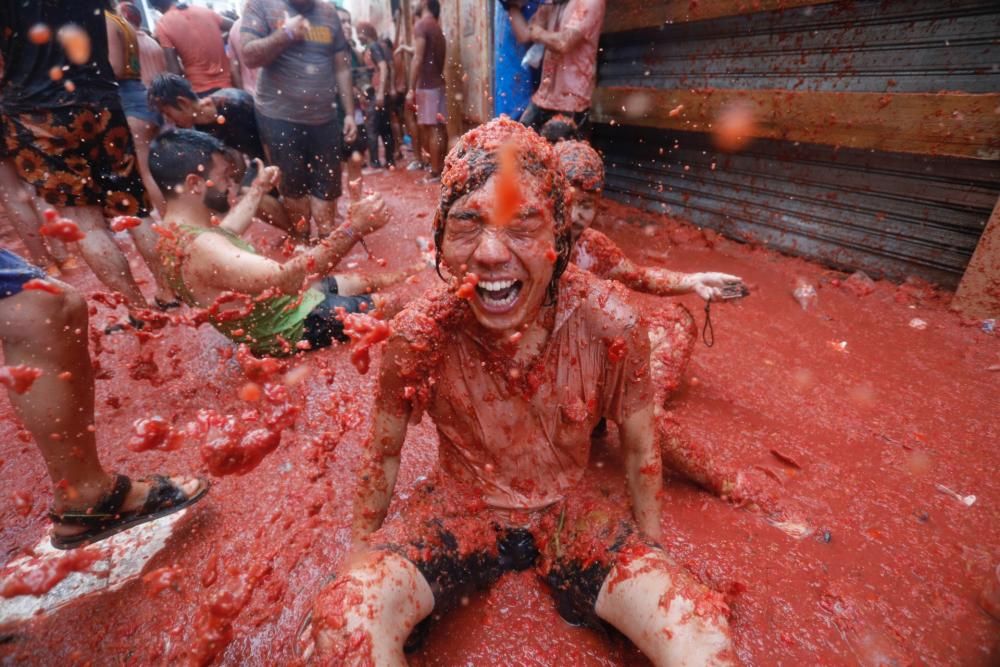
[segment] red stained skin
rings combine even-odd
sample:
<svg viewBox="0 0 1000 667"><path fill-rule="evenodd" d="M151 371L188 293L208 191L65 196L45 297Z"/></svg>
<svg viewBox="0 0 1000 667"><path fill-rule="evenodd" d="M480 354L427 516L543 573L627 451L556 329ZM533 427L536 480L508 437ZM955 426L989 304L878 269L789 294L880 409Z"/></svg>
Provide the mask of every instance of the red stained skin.
<svg viewBox="0 0 1000 667"><path fill-rule="evenodd" d="M50 281L36 278L25 282L21 289L28 290L34 290L47 292L54 295L62 294L62 289Z"/></svg>
<svg viewBox="0 0 1000 667"><path fill-rule="evenodd" d="M23 394L29 391L34 382L42 375L42 371L39 369L22 365L16 366L4 366L0 367L0 385L4 386L8 389L18 394Z"/></svg>
<svg viewBox="0 0 1000 667"><path fill-rule="evenodd" d="M101 551L81 549L70 552L65 556L38 562L36 566L17 575L11 575L3 580L0 584L0 597L9 598L24 595L40 596L48 592L73 572L85 571L95 562L101 559Z"/></svg>

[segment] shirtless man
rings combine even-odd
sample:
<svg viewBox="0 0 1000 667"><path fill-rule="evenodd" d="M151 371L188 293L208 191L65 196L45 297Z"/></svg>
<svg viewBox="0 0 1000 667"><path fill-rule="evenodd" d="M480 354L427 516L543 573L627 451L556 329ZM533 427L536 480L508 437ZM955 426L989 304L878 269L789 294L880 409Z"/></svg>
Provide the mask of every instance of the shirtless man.
<svg viewBox="0 0 1000 667"><path fill-rule="evenodd" d="M324 664L405 665L404 643L416 624L436 609L440 614L471 589L487 587L506 571L534 568L552 589L562 614L575 622L607 621L627 635L657 665L725 665L734 659L722 596L698 584L659 548L661 470L654 435L648 332L620 288L569 265L570 234L564 199L566 186L551 148L532 131L508 119L497 119L466 134L447 157L435 227L439 259L457 280L454 288L432 292L397 316L382 359L371 426L355 504L352 554L342 574L319 594L312 616L313 649ZM440 434L439 465L431 480L418 484L387 521L408 423L426 409ZM581 481L588 462L591 430L602 416L619 424L628 500L618 485L608 496Z"/></svg>
<svg viewBox="0 0 1000 667"><path fill-rule="evenodd" d="M177 295L189 306L208 309L209 319L215 328L235 342L246 344L254 354L285 355L301 350L330 346L334 340L347 341L342 322L336 318L338 308L350 313L370 311L391 315L389 301L372 292L398 282L427 266L422 262L392 273L369 276L358 274L327 275L364 235L383 227L390 219L383 200L375 194L350 205L347 222L332 231L320 244L282 264L257 254L254 247L239 237L250 225L263 195L277 185L279 169L257 164L258 173L249 190L230 211L237 190L231 161L226 158L225 146L214 137L194 130L175 130L160 135L151 147L150 168L168 203L164 221L169 234L160 247L168 278Z"/></svg>

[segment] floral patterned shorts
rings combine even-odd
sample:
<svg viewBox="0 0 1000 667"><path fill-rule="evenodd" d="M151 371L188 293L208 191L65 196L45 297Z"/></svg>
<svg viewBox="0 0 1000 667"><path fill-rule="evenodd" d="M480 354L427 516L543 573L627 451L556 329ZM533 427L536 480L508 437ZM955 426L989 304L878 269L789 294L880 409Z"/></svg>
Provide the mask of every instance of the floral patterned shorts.
<svg viewBox="0 0 1000 667"><path fill-rule="evenodd" d="M96 108L76 106L7 115L3 118L6 154L13 162L20 177L36 188L40 196L53 206L101 206L109 217L123 215L146 216L149 212L149 203L138 169L137 160L126 118L121 108Z"/></svg>

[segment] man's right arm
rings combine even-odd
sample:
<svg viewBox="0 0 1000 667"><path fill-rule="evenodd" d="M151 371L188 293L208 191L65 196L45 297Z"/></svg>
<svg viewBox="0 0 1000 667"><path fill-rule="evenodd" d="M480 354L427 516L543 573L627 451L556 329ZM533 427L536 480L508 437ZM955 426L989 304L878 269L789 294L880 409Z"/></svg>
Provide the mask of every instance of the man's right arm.
<svg viewBox="0 0 1000 667"><path fill-rule="evenodd" d="M263 37L268 27L260 12L254 8L253 3L248 3L241 31L243 42L242 54L244 65L250 68L264 67L275 61L290 45L305 38L310 26L308 21L301 15L287 19L282 27L274 30Z"/></svg>
<svg viewBox="0 0 1000 667"><path fill-rule="evenodd" d="M386 346L381 363L369 436L365 442L363 460L354 505L352 528L352 541L354 551L364 548L365 539L382 525L392 497L400 464L400 455L412 409L410 401L405 398L405 385L397 372L406 356L413 353L405 339L398 337L392 337Z"/></svg>

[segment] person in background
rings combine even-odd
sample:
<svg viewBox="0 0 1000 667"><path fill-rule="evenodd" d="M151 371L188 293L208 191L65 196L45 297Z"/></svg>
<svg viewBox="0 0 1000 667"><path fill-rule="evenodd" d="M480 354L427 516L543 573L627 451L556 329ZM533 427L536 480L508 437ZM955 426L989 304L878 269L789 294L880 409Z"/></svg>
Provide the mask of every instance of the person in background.
<svg viewBox="0 0 1000 667"><path fill-rule="evenodd" d="M112 290L122 295L136 326L136 311L149 306L133 275L128 260L111 235L108 220L117 216L147 217L150 208L137 165L132 139L109 61L103 0L84 0L37 3L3 0L0 4L0 24L10 28L0 32L0 49L5 65L0 87L0 109L3 117L5 147L21 179L32 186L41 197L79 228L75 246L99 280ZM158 283L157 302L167 308L174 298L163 282L156 250L157 236L147 220L141 220L128 231ZM40 23L50 27L52 36L69 23L62 41L51 39L39 44L29 38L30 29Z"/></svg>
<svg viewBox="0 0 1000 667"><path fill-rule="evenodd" d="M321 243L280 263L258 254L253 246L242 239L262 196L281 175L275 167L262 167L247 193L233 207L236 185L222 144L212 136L193 130L175 130L162 134L152 145L151 169L167 195L168 207L165 224L174 236L164 241L163 254L173 288L189 306L213 309L220 298L233 293L247 298L211 316L210 321L220 333L237 343L246 344L253 354L280 356L348 341L338 309L351 313L379 313L389 318L399 306L376 292L428 267L423 260L398 270L382 274L333 273L333 269L363 236L386 225L390 215L381 197L375 194L350 204L347 222L333 230Z"/></svg>
<svg viewBox="0 0 1000 667"><path fill-rule="evenodd" d="M7 249L0 249L0 334L6 366L0 369L0 384L7 386L10 403L24 427L31 433L51 478L53 499L49 516L53 524L51 543L57 549L73 549L97 542L124 530L186 508L204 497L209 487L208 482L199 478L154 476L140 481L106 471L97 455L94 410L94 369L88 347L88 308L85 299L69 285L52 278Z"/></svg>
<svg viewBox="0 0 1000 667"><path fill-rule="evenodd" d="M304 219L315 223L318 239L327 238L337 224L337 201L341 194L341 166L342 140L351 145L356 138L351 68L349 50L335 5L314 0L249 0L244 10L242 32L245 61L249 67L261 67L255 101L261 138L271 163L280 168L282 179L279 187L292 220ZM344 109L342 123L338 118L338 105Z"/></svg>
<svg viewBox="0 0 1000 667"><path fill-rule="evenodd" d="M349 55L351 63L352 85L352 96L355 106L355 117L357 130L354 142L343 141L341 159L346 165L348 183L356 183L358 187L362 187L364 157L368 144L364 118L361 110L363 106L362 93L359 83L359 77L362 71L367 78L367 72L355 47L352 26L352 18L350 12L344 8L338 7L337 12L340 19L344 37L349 49ZM344 110L338 105L339 120L343 125ZM358 122L358 114L362 114L360 122Z"/></svg>
<svg viewBox="0 0 1000 667"><path fill-rule="evenodd" d="M124 1L118 3L116 10L118 14L125 18L136 30L139 48L140 72L143 84L148 88L153 78L160 73L167 71L166 55L162 47L142 26L142 16L139 10L133 3Z"/></svg>
<svg viewBox="0 0 1000 667"><path fill-rule="evenodd" d="M504 0L503 4L507 11L515 37L519 43L536 43L544 46L540 83L520 121L537 131L554 115L561 114L571 117L585 137L590 104L596 77L596 61L599 38L605 10L605 0L567 0L561 3L543 4L528 22L520 9L525 0Z"/></svg>
<svg viewBox="0 0 1000 667"><path fill-rule="evenodd" d="M370 105L366 123L369 145L369 159L372 167L378 169L382 167L382 162L379 157L379 138L385 145L385 167L395 167L395 147L387 104L388 92L391 82L390 58L386 53L373 25L367 22L360 22L357 27L358 36L364 48L364 61L371 73L371 86L367 96Z"/></svg>
<svg viewBox="0 0 1000 667"><path fill-rule="evenodd" d="M390 119L396 150L395 158L398 163L404 158L402 153L405 117L405 101L407 86L407 72L405 66L405 57L402 52L395 49L392 40L386 37L383 41L386 52L392 56L391 68L391 85L387 103L390 114Z"/></svg>
<svg viewBox="0 0 1000 667"><path fill-rule="evenodd" d="M242 25L242 16L233 23L228 35L227 54L230 58L230 64L235 86L241 88L252 95L256 92L258 73L258 68L251 68L246 66L242 52L242 37L240 33Z"/></svg>
<svg viewBox="0 0 1000 667"><path fill-rule="evenodd" d="M175 74L163 73L154 80L149 91L150 104L179 128L192 128L211 134L223 143L235 168L234 175L244 191L249 188L266 156L260 140L253 97L245 91L233 88L221 89L206 97L198 98L187 79ZM298 229L292 225L284 208L277 199L278 191L274 189L263 195L257 213L262 220L301 241L308 240L308 226Z"/></svg>
<svg viewBox="0 0 1000 667"><path fill-rule="evenodd" d="M409 94L410 90L409 83L413 57L415 52L413 46L406 44L399 44L394 53L394 63L398 62L403 78L402 87L403 91L403 119L411 140L411 147L413 159L407 166L408 171L428 170L429 165L425 160L422 150L423 145L421 128L417 120L415 98ZM412 5L411 16L412 27L414 28L421 18L422 11L419 0ZM406 61L407 55L411 60Z"/></svg>
<svg viewBox="0 0 1000 667"><path fill-rule="evenodd" d="M445 90L444 69L446 54L446 42L438 20L440 13L440 3L436 0L421 0L421 17L414 28L414 55L411 65L408 90L406 94L407 103L415 104L422 144L418 151L425 150L430 157L430 176L426 182L436 182L440 177L448 147L446 94Z"/></svg>
<svg viewBox="0 0 1000 667"><path fill-rule="evenodd" d="M232 21L207 8L171 0L151 0L150 4L164 14L156 24L155 34L166 54L168 68L171 73L184 74L200 97L233 85L229 58L225 52L223 33L231 27Z"/></svg>
<svg viewBox="0 0 1000 667"><path fill-rule="evenodd" d="M162 215L165 209L165 202L162 194L150 175L148 167L149 144L159 131L163 118L148 105L146 88L141 77L141 67L139 33L131 23L120 14L105 11L108 46L108 56L118 84L121 102L135 146L138 168L146 191L156 211Z"/></svg>

